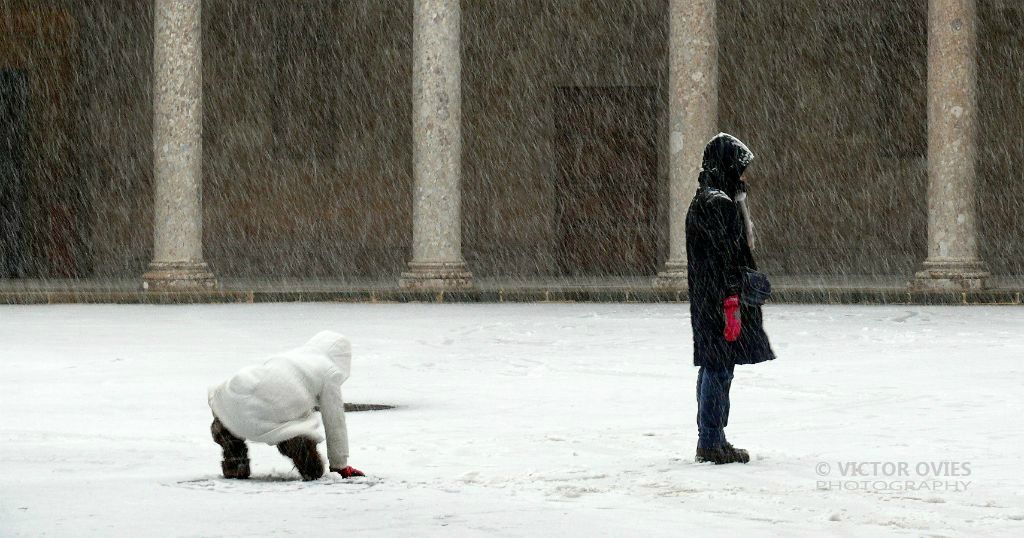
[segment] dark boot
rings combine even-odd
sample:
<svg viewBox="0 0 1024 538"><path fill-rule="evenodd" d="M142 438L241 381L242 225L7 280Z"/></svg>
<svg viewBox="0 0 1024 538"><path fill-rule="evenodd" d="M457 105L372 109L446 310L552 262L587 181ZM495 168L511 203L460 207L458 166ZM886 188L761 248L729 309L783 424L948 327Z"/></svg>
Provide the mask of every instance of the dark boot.
<svg viewBox="0 0 1024 538"><path fill-rule="evenodd" d="M324 474L324 467L323 462L318 451L316 442L307 437L300 436L292 438L278 444L277 447L280 453L292 460L303 479L307 481L319 479Z"/></svg>
<svg viewBox="0 0 1024 538"><path fill-rule="evenodd" d="M696 453L695 462L700 463L711 462L715 464L742 463L749 463L749 455L746 450L733 447L730 443L725 443L724 445L712 448L698 448Z"/></svg>
<svg viewBox="0 0 1024 538"><path fill-rule="evenodd" d="M222 461L222 473L225 478L234 479L246 479L250 477L249 458L227 458Z"/></svg>
<svg viewBox="0 0 1024 538"><path fill-rule="evenodd" d="M249 460L247 456L247 446L244 440L234 435L223 426L216 416L211 426L211 433L216 443L222 447L223 453L222 470L224 478L239 479L247 479L250 475Z"/></svg>
<svg viewBox="0 0 1024 538"><path fill-rule="evenodd" d="M734 461L745 464L749 462L750 458L749 454L747 450L733 447L734 446L727 442L723 448L730 457L734 459Z"/></svg>

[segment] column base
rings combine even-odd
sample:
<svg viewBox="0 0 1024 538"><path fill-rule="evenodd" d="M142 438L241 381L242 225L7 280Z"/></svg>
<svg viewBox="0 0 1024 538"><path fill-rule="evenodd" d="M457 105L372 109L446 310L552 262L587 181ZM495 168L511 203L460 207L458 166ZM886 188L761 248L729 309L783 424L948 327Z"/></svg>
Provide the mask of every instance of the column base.
<svg viewBox="0 0 1024 538"><path fill-rule="evenodd" d="M909 286L912 291L972 291L986 289L986 279L991 276L986 264L979 260L962 259L960 260L945 260L925 261L921 270L915 275L915 279L910 282Z"/></svg>
<svg viewBox="0 0 1024 538"><path fill-rule="evenodd" d="M685 262L666 262L665 266L654 279L653 284L654 288L661 290L684 290L688 288L688 277L687 266Z"/></svg>
<svg viewBox="0 0 1024 538"><path fill-rule="evenodd" d="M205 262L154 262L149 265L148 271L143 275L142 289L146 291L174 291L211 290L217 288L217 281Z"/></svg>
<svg viewBox="0 0 1024 538"><path fill-rule="evenodd" d="M409 262L408 271L402 273L399 282L401 288L409 290L457 290L468 289L472 287L472 275L467 269L463 262Z"/></svg>

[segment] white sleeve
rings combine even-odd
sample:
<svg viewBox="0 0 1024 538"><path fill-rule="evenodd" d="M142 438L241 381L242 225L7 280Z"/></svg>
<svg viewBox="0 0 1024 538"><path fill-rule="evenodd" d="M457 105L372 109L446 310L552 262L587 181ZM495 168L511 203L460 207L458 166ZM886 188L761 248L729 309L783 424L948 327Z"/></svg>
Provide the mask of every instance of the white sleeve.
<svg viewBox="0 0 1024 538"><path fill-rule="evenodd" d="M348 435L341 386L344 377L338 374L331 376L325 384L319 399L321 414L325 431L329 465L331 469L342 469L348 465L349 447Z"/></svg>

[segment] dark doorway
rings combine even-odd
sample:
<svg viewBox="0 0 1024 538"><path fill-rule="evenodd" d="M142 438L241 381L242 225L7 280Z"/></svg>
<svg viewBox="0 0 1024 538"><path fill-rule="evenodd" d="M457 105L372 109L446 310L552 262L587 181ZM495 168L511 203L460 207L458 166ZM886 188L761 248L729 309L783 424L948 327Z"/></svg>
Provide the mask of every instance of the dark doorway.
<svg viewBox="0 0 1024 538"><path fill-rule="evenodd" d="M0 68L0 278L22 278L25 272L23 234L23 218L25 194L24 167L24 148L26 132L27 84L25 72L18 69Z"/></svg>
<svg viewBox="0 0 1024 538"><path fill-rule="evenodd" d="M554 116L556 132L556 176L558 261L561 274L576 276L604 276L651 275L656 272L657 222L656 186L657 182L656 93L653 87L564 87L555 89Z"/></svg>

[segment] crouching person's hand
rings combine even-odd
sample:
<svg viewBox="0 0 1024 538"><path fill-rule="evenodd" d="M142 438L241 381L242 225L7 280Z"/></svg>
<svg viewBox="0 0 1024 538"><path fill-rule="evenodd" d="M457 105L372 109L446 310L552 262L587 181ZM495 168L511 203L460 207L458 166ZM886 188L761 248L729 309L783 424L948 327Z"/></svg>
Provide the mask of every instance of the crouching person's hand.
<svg viewBox="0 0 1024 538"><path fill-rule="evenodd" d="M366 475L363 472L351 466L347 466L341 469L331 468L331 471L339 473L345 479L353 477L362 477Z"/></svg>

